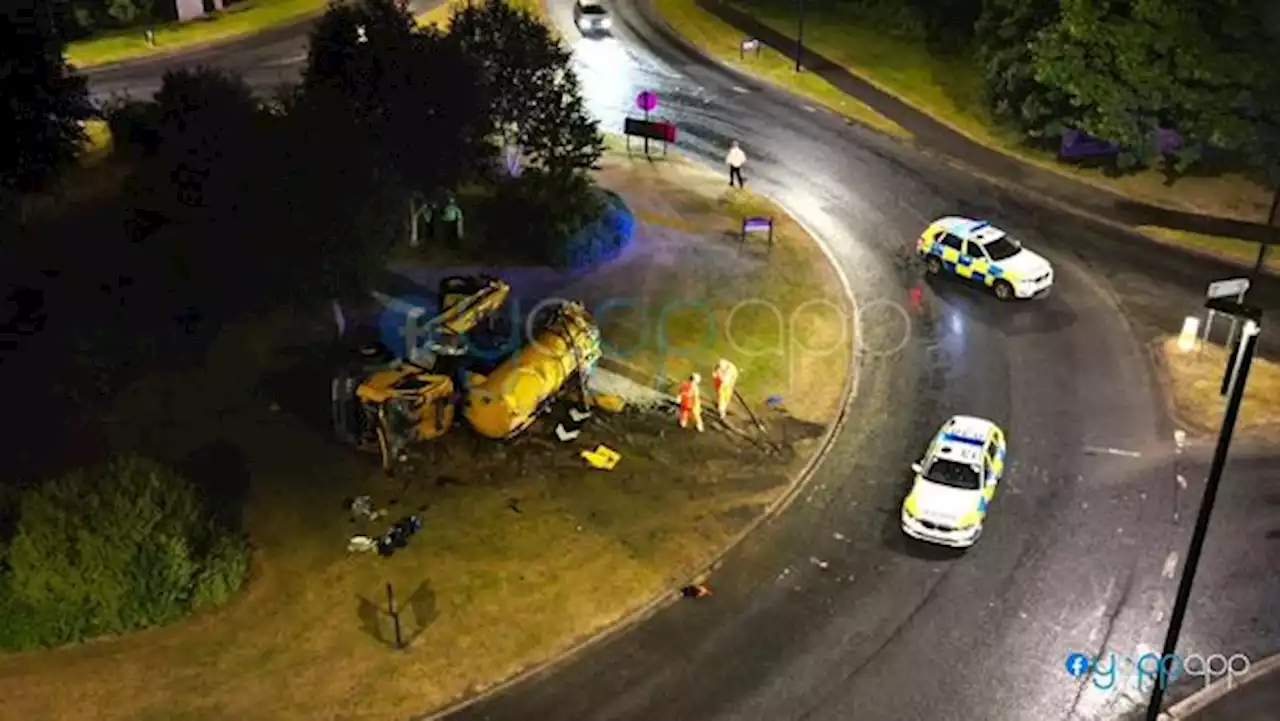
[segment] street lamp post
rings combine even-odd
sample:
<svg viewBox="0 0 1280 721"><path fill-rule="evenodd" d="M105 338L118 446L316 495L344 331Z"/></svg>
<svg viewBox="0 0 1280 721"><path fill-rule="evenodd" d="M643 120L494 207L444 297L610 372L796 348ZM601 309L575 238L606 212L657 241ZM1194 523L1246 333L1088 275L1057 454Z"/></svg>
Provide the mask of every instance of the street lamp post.
<svg viewBox="0 0 1280 721"><path fill-rule="evenodd" d="M1260 312L1237 303L1217 299L1209 302L1209 306L1215 310L1246 318L1238 352L1231 358L1227 369L1231 390L1185 563L1171 615L1160 661L1162 665L1173 659L1186 612L1195 575L1204 544L1210 518L1225 465L1233 431L1238 417L1249 372L1255 351L1260 328ZM1175 671L1162 668L1158 674L1159 680L1153 684L1145 721L1158 721L1165 690L1164 680L1170 678Z"/></svg>
<svg viewBox="0 0 1280 721"><path fill-rule="evenodd" d="M803 38L804 34L805 6L805 0L798 0L798 32L795 63L795 72L802 72L802 61L804 42Z"/></svg>
<svg viewBox="0 0 1280 721"><path fill-rule="evenodd" d="M1280 240L1277 236L1280 229L1280 216L1278 212L1280 208L1280 185L1277 185L1273 199L1272 205L1268 215L1268 233L1272 242ZM1255 265L1250 276L1251 284L1256 283L1262 269L1269 245L1265 242L1261 242Z"/></svg>

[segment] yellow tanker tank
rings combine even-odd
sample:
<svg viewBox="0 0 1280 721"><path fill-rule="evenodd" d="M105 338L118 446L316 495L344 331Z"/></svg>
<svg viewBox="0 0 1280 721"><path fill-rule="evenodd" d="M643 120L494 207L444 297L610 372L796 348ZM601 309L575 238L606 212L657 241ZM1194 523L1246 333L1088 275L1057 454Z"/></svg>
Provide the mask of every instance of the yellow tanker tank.
<svg viewBox="0 0 1280 721"><path fill-rule="evenodd" d="M470 384L463 414L475 431L489 438L502 439L516 435L530 425L545 405L561 392L566 382L577 374L587 374L601 356L600 332L582 305L577 303L566 303L558 308L529 344L509 358L487 377L478 377Z"/></svg>

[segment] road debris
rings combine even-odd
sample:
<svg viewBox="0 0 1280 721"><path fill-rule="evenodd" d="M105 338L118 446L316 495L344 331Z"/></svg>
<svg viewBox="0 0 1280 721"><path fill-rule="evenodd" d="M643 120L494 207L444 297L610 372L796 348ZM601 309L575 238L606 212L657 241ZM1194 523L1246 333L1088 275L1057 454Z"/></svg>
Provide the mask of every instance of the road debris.
<svg viewBox="0 0 1280 721"><path fill-rule="evenodd" d="M707 586L700 584L691 584L681 589L681 593L683 597L696 599L703 598L712 595L711 591Z"/></svg>
<svg viewBox="0 0 1280 721"><path fill-rule="evenodd" d="M848 538L839 532L833 533L833 537L837 540L848 542Z"/></svg>
<svg viewBox="0 0 1280 721"><path fill-rule="evenodd" d="M347 547L348 552L370 552L376 550L378 546L377 542L373 539L363 535L357 535L350 538Z"/></svg>
<svg viewBox="0 0 1280 721"><path fill-rule="evenodd" d="M600 443L594 450L583 450L580 454L592 467L603 470L611 470L616 467L621 458L621 454L614 450Z"/></svg>
<svg viewBox="0 0 1280 721"><path fill-rule="evenodd" d="M823 570L827 569L829 567L829 563L825 561L819 559L815 557L810 557L810 562L819 568Z"/></svg>

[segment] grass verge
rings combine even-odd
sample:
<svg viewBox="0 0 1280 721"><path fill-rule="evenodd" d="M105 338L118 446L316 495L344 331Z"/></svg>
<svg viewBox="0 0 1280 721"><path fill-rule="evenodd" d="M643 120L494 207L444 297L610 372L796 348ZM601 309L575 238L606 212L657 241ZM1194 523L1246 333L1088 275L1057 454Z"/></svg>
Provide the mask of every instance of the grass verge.
<svg viewBox="0 0 1280 721"><path fill-rule="evenodd" d="M98 425L105 445L187 464L193 474L215 467L221 482L248 487L243 521L254 548L251 580L242 596L219 611L166 627L50 652L0 656L0 690L8 717L65 720L405 718L479 689L565 649L700 569L788 486L788 478L804 461L803 452L771 458L723 432L677 433L670 415L619 414L588 424L579 443L558 444L545 421L513 443L495 444L456 428L446 439L419 448L423 456L393 479L382 477L371 460L329 441L324 344L330 330L322 313L285 312L229 327L220 335L199 368L152 375L133 386ZM743 366L742 390L754 402L767 392L787 396L796 450L813 443L834 412L849 348L790 358L773 350L790 338L807 337L809 349L838 337L849 322L840 312L795 313L807 300L824 299L839 311L843 297L821 253L780 211L747 194L724 195L717 176L684 163L630 162L614 155L605 164L601 180L629 198L645 222L632 248L612 265L572 282L561 295L582 297L597 307L610 298L632 298L646 320L602 312L606 340L647 371L679 374L696 366L708 380L714 359L724 352ZM378 534L403 513L418 513L424 529L392 558L347 553L344 544L353 533ZM777 215L777 245L768 257L758 245L740 251L730 233L743 213ZM610 473L585 469L576 452L602 442L623 453L622 463ZM351 521L342 509L343 499L363 493L391 514L378 522ZM408 649L391 650L391 621L381 610L388 582L396 589ZM744 354L704 335L707 324L733 329ZM734 317L731 309L747 301L756 302ZM777 322L770 304L793 322Z"/></svg>
<svg viewBox="0 0 1280 721"><path fill-rule="evenodd" d="M1219 393L1222 376L1228 362L1228 353L1224 347L1213 343L1202 344L1192 351L1179 351L1176 336L1156 342L1157 358L1168 374L1166 392L1179 417L1202 432L1213 432L1219 427L1225 408L1225 399ZM1280 364L1255 356L1248 380L1237 428L1238 433L1247 434L1280 429Z"/></svg>
<svg viewBox="0 0 1280 721"><path fill-rule="evenodd" d="M182 23L174 22L149 26L154 32L155 46L148 45L144 35L145 26L117 31L70 43L66 52L68 61L75 66L83 68L181 50L247 35L300 20L323 12L329 0L246 0L201 18Z"/></svg>
<svg viewBox="0 0 1280 721"><path fill-rule="evenodd" d="M978 143L1050 171L1138 200L1181 210L1256 222L1264 217L1270 201L1270 190L1239 174L1183 177L1170 184L1163 172L1148 171L1112 178L1100 169L1063 164L1051 153L1036 150L1023 145L1019 134L996 123L983 101L983 81L977 64L971 58L933 55L919 40L894 36L845 10L809 7L806 11L805 45L856 75ZM730 3L780 32L794 37L796 26L794 3L758 1ZM695 8L695 0L656 0L655 6L672 21ZM743 34L723 23L721 29L704 41L733 47ZM686 34L684 25L672 23Z"/></svg>
<svg viewBox="0 0 1280 721"><path fill-rule="evenodd" d="M1260 243L1229 237L1209 235L1154 226L1139 226L1138 230L1159 242L1189 249L1249 268L1256 263ZM1264 266L1265 270L1272 273L1280 273L1280 259L1277 255L1278 251L1273 248L1268 251Z"/></svg>
<svg viewBox="0 0 1280 721"><path fill-rule="evenodd" d="M740 56L739 44L744 38L742 33L699 7L691 0L654 0L654 6L673 28L707 54L734 68L759 77L773 84L804 96L844 116L882 132L900 138L911 138L908 131L864 104L850 97L812 73L797 74L794 70L794 61L773 48L761 45L759 53L747 52L745 59Z"/></svg>

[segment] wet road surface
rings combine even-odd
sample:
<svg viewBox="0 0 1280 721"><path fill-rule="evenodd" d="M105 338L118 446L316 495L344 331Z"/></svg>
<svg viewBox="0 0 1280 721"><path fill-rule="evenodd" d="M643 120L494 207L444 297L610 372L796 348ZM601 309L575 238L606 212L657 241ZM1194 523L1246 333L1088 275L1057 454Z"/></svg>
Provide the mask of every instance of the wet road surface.
<svg viewBox="0 0 1280 721"><path fill-rule="evenodd" d="M1140 702L1068 677L1062 662L1071 651L1135 655L1141 645L1159 647L1176 580L1164 571L1171 554L1183 555L1191 523L1174 524L1171 513L1179 468L1190 480L1189 497L1198 498L1197 470L1176 454L1143 342L1198 309L1204 284L1234 271L1167 253L1085 221L1029 205L948 165L703 61L669 40L633 6L614 10L620 21L612 37L583 39L570 26L568 2L553 0L553 15L573 44L589 107L606 130L618 132L640 89L654 89L661 99L656 115L678 122L680 150L718 166L731 139L740 139L749 156L748 185L779 200L824 239L851 282L861 313L863 370L848 424L798 502L739 547L711 579L714 597L674 606L566 663L456 714L452 718L529 720L802 719L1032 721L1117 718ZM896 523L909 472L937 425L954 412L983 415L1002 425L1009 434L1011 465L996 497L982 542L962 555L905 542ZM1267 601L1280 595L1280 578L1236 559L1275 541L1264 528L1280 528L1276 507L1255 501L1221 502L1211 539L1216 571L1201 570L1196 597L1230 599L1222 613L1192 612L1180 645L1196 649L1247 644L1259 654L1276 650L1280 617ZM915 238L928 220L951 212L991 219L1054 262L1059 274L1053 295L1040 302L1008 304L948 280L926 281L910 257ZM297 37L249 52L201 60L245 71L257 87L269 87L304 49ZM1277 463L1265 456L1228 467L1233 489L1260 493ZM160 83L155 69L95 76L95 93L126 89L140 95ZM1252 298L1266 308L1276 308L1277 289L1268 282ZM1128 455L1099 454L1093 447L1121 449Z"/></svg>

